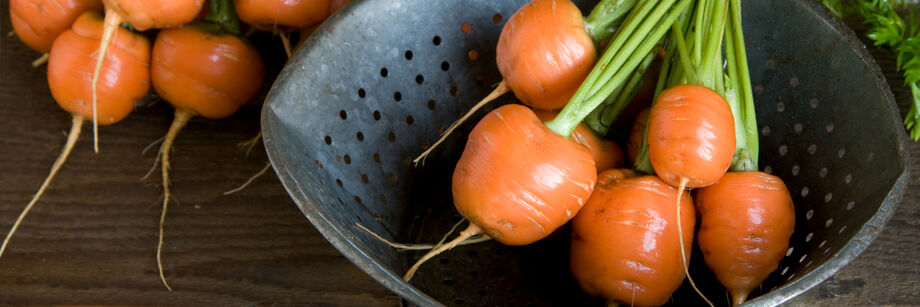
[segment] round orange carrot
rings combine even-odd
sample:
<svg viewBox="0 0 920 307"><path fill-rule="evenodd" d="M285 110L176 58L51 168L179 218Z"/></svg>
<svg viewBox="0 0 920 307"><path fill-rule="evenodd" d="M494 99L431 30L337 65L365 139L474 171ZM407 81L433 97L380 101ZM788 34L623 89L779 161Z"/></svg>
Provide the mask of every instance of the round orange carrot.
<svg viewBox="0 0 920 307"><path fill-rule="evenodd" d="M94 53L102 36L103 28L103 18L98 12L88 11L79 16L74 22L71 29L61 33L52 45L49 56L48 69L48 83L53 96L59 106L73 115L72 126L65 145L47 177L35 195L14 223L0 248L1 255L21 222L43 194L68 157L80 133L84 119L91 117L93 113L88 103L92 96L88 77L92 72L98 55ZM113 44L114 48L106 55L108 62L102 68L106 77L99 90L99 123L103 125L113 124L123 119L133 109L135 102L141 99L149 89L150 79L149 74L150 42L143 36L119 27L119 40Z"/></svg>
<svg viewBox="0 0 920 307"><path fill-rule="evenodd" d="M103 3L99 0L61 0L57 1L37 0L10 0L10 17L14 30L21 41L36 51L46 53L50 51L53 41L63 32L69 29L74 22L83 12L101 10ZM38 66L46 60L45 55L34 63L33 66Z"/></svg>
<svg viewBox="0 0 920 307"><path fill-rule="evenodd" d="M231 0L211 0L211 8L206 18L207 22L162 30L154 43L151 73L154 88L158 95L175 107L175 117L160 148L158 155L162 162L161 167L164 196L157 253L157 260L161 280L166 287L171 290L163 274L161 254L163 241L163 227L170 199L169 160L171 147L179 131L196 115L211 119L221 119L232 114L255 95L261 85L265 73L263 63L257 50L239 38L239 24Z"/></svg>
<svg viewBox="0 0 920 307"><path fill-rule="evenodd" d="M655 171L669 185L692 188L707 186L714 183L728 170L735 152L735 134L733 117L730 107L722 96L707 87L696 85L678 85L662 92L651 109L648 122L649 129L648 136L649 155Z"/></svg>
<svg viewBox="0 0 920 307"><path fill-rule="evenodd" d="M691 197L685 193L681 202L692 205L680 208L680 221L677 217L675 205L677 190L653 175L644 177L599 181L586 205L573 220L570 259L571 272L584 291L591 295L632 306L652 306L664 304L684 279L683 261L689 262L690 254L686 252L682 257L681 248L689 250L692 244L695 219ZM599 178L608 178L607 172L618 172L618 169L600 173ZM682 236L677 235L680 227Z"/></svg>
<svg viewBox="0 0 920 307"><path fill-rule="evenodd" d="M598 173L608 169L623 167L624 163L624 155L622 149L614 141L600 137L588 128L585 124L581 123L576 128L571 135L571 139L577 143L584 145L590 150L595 161L595 165ZM556 111L533 109L534 112L541 121L548 121L554 118L559 112Z"/></svg>
<svg viewBox="0 0 920 307"><path fill-rule="evenodd" d="M451 248L475 235L484 234L505 245L523 245L532 243L547 236L574 216L590 195L597 177L597 173L591 153L587 148L549 130L528 107L520 105L505 105L487 114L472 130L463 153L454 170L452 181L452 194L457 211L471 222L470 226L451 242L434 249L419 260L405 275L404 279L409 280L422 263L435 255Z"/></svg>
<svg viewBox="0 0 920 307"><path fill-rule="evenodd" d="M244 22L260 30L269 32L280 29L293 29L295 30L304 29L321 22L327 18L332 11L330 0L309 0L295 1L273 0L234 0L235 6L240 19Z"/></svg>
<svg viewBox="0 0 920 307"><path fill-rule="evenodd" d="M715 184L699 190L697 196L697 208L701 218L698 239L706 263L731 294L734 305L743 303L749 293L777 268L787 249L795 226L794 206L790 195L782 180L775 176L756 171L728 172Z"/></svg>

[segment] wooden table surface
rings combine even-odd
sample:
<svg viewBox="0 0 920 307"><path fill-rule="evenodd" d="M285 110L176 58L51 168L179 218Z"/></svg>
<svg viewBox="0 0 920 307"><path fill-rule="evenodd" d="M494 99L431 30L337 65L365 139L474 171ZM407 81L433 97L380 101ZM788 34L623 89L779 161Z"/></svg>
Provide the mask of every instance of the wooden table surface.
<svg viewBox="0 0 920 307"><path fill-rule="evenodd" d="M71 156L46 194L27 218L0 261L0 304L258 305L267 304L298 305L396 306L401 300L350 263L320 235L295 206L273 173L266 175L241 192L226 197L221 193L240 184L266 164L266 155L260 146L248 157L235 144L256 135L260 105L251 103L224 121L193 119L176 140L171 174L176 204L171 206L167 220L164 256L166 274L175 291L167 292L158 279L155 256L162 193L157 172L148 180L140 180L155 161L155 149L144 153L144 148L165 134L172 116L172 108L150 97L123 122L99 129L101 153L93 154L90 130L87 125ZM64 143L71 116L57 107L48 91L45 68L33 69L29 63L39 55L5 33L12 31L8 18L8 1L2 1L0 48L0 234L4 235L44 179ZM792 305L834 305L917 304L920 300L920 157L920 143L911 143L913 162L910 188L895 215L875 242L860 256L822 284L788 302ZM873 50L888 78L903 113L910 99L889 53Z"/></svg>

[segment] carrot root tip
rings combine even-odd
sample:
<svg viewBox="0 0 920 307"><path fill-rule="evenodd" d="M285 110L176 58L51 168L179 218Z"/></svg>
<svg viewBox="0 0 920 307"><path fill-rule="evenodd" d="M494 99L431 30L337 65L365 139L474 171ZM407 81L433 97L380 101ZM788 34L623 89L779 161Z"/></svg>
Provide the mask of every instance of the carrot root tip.
<svg viewBox="0 0 920 307"><path fill-rule="evenodd" d="M247 187L256 179L260 177L266 173L271 167L271 163L266 163L265 167L264 167L257 173L246 180L243 184L238 187L224 192L223 195L229 195L241 191Z"/></svg>
<svg viewBox="0 0 920 307"><path fill-rule="evenodd" d="M166 288L170 291L173 291L167 282L164 273L162 262L162 248L164 240L164 226L169 202L171 198L169 187L169 170L170 166L169 157L169 152L177 135L193 116L192 112L178 107L175 112L174 119L161 145L158 156L162 158L161 164L162 176L162 180L164 195L163 203L159 225L159 232L156 256L160 279Z"/></svg>
<svg viewBox="0 0 920 307"><path fill-rule="evenodd" d="M50 55L49 53L45 53L31 63L31 65L35 68L36 68L46 64L48 62Z"/></svg>
<svg viewBox="0 0 920 307"><path fill-rule="evenodd" d="M483 230L474 223L470 223L470 225L451 241L432 249L416 262L405 274L403 278L406 281L410 281L420 266L428 260L441 253L460 245L474 236L483 234Z"/></svg>

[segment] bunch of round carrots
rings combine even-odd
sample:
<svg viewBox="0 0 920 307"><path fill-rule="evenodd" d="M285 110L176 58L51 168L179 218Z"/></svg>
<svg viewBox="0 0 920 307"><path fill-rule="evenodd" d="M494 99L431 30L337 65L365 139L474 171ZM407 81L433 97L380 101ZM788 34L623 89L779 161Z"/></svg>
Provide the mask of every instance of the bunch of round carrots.
<svg viewBox="0 0 920 307"><path fill-rule="evenodd" d="M703 254L703 259L731 296L733 304L744 303L749 295L777 266L787 248L794 226L794 206L782 179L757 170L758 146L754 108L741 25L740 0L697 0L601 1L586 20L568 0L533 0L519 9L503 28L496 47L496 63L504 79L493 92L470 111L510 90L526 106L514 104L502 106L482 117L467 137L466 146L453 172L452 190L455 207L470 225L452 240L436 244L404 274L408 281L425 261L454 247L488 238L507 245L525 245L541 240L572 219L570 271L586 293L617 303L645 306L663 305L685 279L709 305L713 305L697 288L688 269L694 237ZM659 59L661 67L650 108L636 118L627 147L632 169L623 169L623 151L604 136L620 114L636 97L651 65ZM433 146L415 161L420 162Z"/></svg>
<svg viewBox="0 0 920 307"><path fill-rule="evenodd" d="M44 54L32 63L35 68L47 63L48 84L54 99L62 109L72 114L73 122L66 144L38 191L16 220L0 246L0 257L23 220L45 192L73 149L86 121L93 122L94 150L99 151L97 126L115 124L126 118L141 98L152 92L175 108L175 118L164 138L156 159L161 164L163 199L156 258L160 279L165 287L171 290L164 273L162 257L165 218L171 199L169 173L171 147L178 133L193 117L220 119L229 116L254 97L263 84L265 70L261 54L248 40L249 33L244 34L245 24L241 24L239 16L254 29L262 29L280 20L295 22L291 27L304 28L317 26L347 1L335 0L320 0L292 3L288 1L175 0L11 0L9 13L17 36L29 47Z"/></svg>

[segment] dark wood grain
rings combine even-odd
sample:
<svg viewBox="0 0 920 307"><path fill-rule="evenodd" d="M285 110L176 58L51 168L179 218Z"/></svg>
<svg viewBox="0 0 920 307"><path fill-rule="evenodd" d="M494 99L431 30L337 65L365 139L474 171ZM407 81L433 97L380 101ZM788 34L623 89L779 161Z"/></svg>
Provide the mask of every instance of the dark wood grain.
<svg viewBox="0 0 920 307"><path fill-rule="evenodd" d="M161 191L157 172L148 180L140 180L154 162L155 150L143 154L143 149L166 133L173 109L151 98L142 103L124 122L100 129L100 154L93 154L88 128L50 189L23 224L0 263L0 304L259 305L265 304L302 305L390 306L399 304L399 299L350 263L321 236L296 208L273 173L264 177L240 193L223 197L222 192L238 185L263 166L267 159L260 147L247 157L234 145L253 136L258 129L259 104L248 105L228 119L217 121L194 119L177 139L173 156L172 178L174 193L180 204L172 206L167 220L164 258L167 277L176 291L167 292L157 277L155 251ZM4 234L46 176L63 143L70 124L69 115L58 108L47 89L45 69L33 69L29 64L38 54L9 36L8 1L2 1L0 36L0 190L0 233ZM821 285L789 301L790 305L844 305L915 304L920 301L920 184L920 144L911 143L913 177L910 188L893 219L868 250ZM903 112L910 99L889 53L873 51L887 75Z"/></svg>

